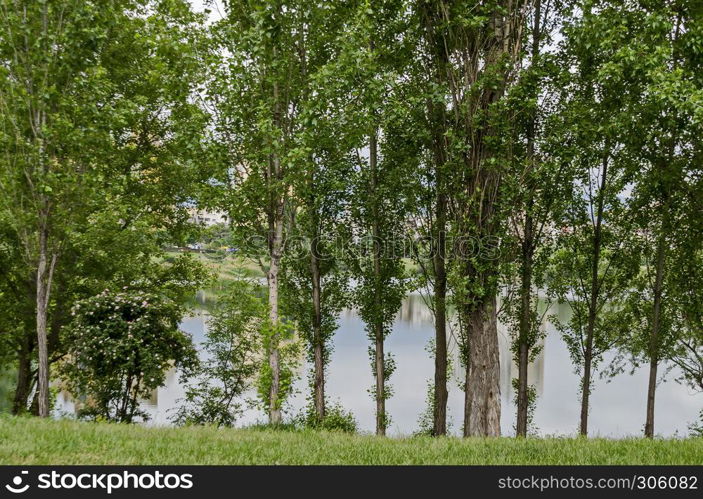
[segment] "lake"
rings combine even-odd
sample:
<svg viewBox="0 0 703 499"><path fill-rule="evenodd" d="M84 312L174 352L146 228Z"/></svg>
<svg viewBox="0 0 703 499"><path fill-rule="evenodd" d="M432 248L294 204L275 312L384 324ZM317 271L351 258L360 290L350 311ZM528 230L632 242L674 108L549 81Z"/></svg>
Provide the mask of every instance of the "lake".
<svg viewBox="0 0 703 499"><path fill-rule="evenodd" d="M391 419L388 435L409 435L418 430L418 419L427 407L426 395L428 382L433 378L434 362L425 349L434 333L432 315L420 295L410 295L404 302L395 320L393 330L386 342L386 350L394 355L397 369L390 379L394 394L386 403ZM529 382L535 385L538 397L533 422L539 435L573 435L577 433L580 412L579 377L575 373L565 344L552 324L545 322L546 332L543 349L529 369ZM340 317L338 330L333 339L333 351L328 371L326 393L330 402L338 401L355 415L361 431L372 433L375 427L374 404L368 392L373 383L368 355L368 342L363 323L354 310L344 310ZM629 370L608 382L596 376L592 394L589 424L590 435L608 437L641 436L646 408L647 369L641 368L630 375ZM688 424L696 420L703 403L703 395L675 382L676 371L672 370L658 388L655 421L656 433L663 436L686 436ZM514 435L515 405L510 380L517 375L517 367L512 363L507 332L499 323L499 341L501 352L502 431L504 435ZM168 374L166 386L159 388L151 399L143 404L153 418L150 424L168 424L170 412L183 395L183 388L179 383L177 373L173 371ZM449 383L448 411L452 433L460 434L463 417L463 394L458 385L463 374L459 368L456 344L452 341L450 345L455 372ZM182 329L191 334L196 344L204 340L207 327L208 312L197 309L182 322ZM298 412L306 403L308 366L302 365L295 389L286 409L288 415ZM266 415L262 411L249 409L240 420L241 425L266 421ZM68 394L61 393L57 404L60 410L70 412L73 405ZM550 312L564 318L568 316L568 305L553 305ZM612 353L602 365L612 358Z"/></svg>

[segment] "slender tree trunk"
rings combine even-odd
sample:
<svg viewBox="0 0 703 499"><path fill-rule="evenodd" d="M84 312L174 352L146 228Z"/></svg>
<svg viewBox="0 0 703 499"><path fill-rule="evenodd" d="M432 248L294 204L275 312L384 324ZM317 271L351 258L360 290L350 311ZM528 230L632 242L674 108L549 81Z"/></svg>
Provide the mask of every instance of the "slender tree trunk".
<svg viewBox="0 0 703 499"><path fill-rule="evenodd" d="M378 150L378 129L374 128L370 136L369 146L370 185L372 209L373 263L374 283L374 303L379 311L382 300L382 273L381 264L382 242L380 238L379 202L377 188L378 180L377 176ZM374 335L374 368L376 379L375 393L376 399L376 436L386 436L385 377L384 328L382 320L376 312L374 319L373 329ZM374 40L370 41L370 49L373 53L375 49Z"/></svg>
<svg viewBox="0 0 703 499"><path fill-rule="evenodd" d="M518 379L517 414L516 432L518 436L527 437L527 431L529 411L528 380L528 371L531 330L533 326L532 313L532 286L534 243L533 220L528 207L524 219L524 238L522 244L522 264L520 298L518 349Z"/></svg>
<svg viewBox="0 0 703 499"><path fill-rule="evenodd" d="M597 317L598 295L600 290L599 269L602 240L602 226L605 191L607 185L608 157L607 152L603 159L602 176L598 194L597 209L593 240L593 256L591 270L591 283L588 319L584 352L584 369L581 383L582 393L580 420L580 434L584 436L588 435L588 417L591 386L594 336ZM609 145L606 144L606 152Z"/></svg>
<svg viewBox="0 0 703 499"><path fill-rule="evenodd" d="M522 244L522 262L518 349L518 379L517 414L516 430L517 436L527 437L527 429L529 416L528 375L528 369L532 332L532 284L534 260L534 250L536 246L534 221L531 211L534 204L534 200L531 195L527 201L524 219L524 238ZM534 4L531 56L533 66L538 63L541 22L541 0L536 0ZM527 154L531 169L534 169L535 153L536 116L532 115L527 130Z"/></svg>
<svg viewBox="0 0 703 499"><path fill-rule="evenodd" d="M313 315L312 320L314 355L314 403L316 414L318 421L324 420L325 415L325 378L324 349L325 347L322 335L321 296L321 284L319 255L317 247L319 243L316 235L311 242L310 255L310 260L312 287L312 299Z"/></svg>
<svg viewBox="0 0 703 499"><path fill-rule="evenodd" d="M39 232L39 250L36 280L36 320L38 355L38 416L43 417L49 417L49 374L47 325L48 321L48 307L53 277L53 272L56 261L56 254L50 255L48 248L48 230L45 217Z"/></svg>
<svg viewBox="0 0 703 499"><path fill-rule="evenodd" d="M267 275L269 307L269 321L274 330L270 339L269 356L269 365L271 373L271 381L269 397L269 423L275 425L281 423L282 419L280 403L280 371L278 343L280 339L278 329L280 324L279 309L279 297L278 280L282 247L283 225L282 216L278 216L278 209L273 221L269 270Z"/></svg>
<svg viewBox="0 0 703 499"><path fill-rule="evenodd" d="M650 364L647 396L646 419L644 433L647 438L654 438L654 421L655 399L659 358L659 351L658 344L661 325L661 321L666 250L665 232L663 230L658 239L656 254L656 273L654 286L653 317L649 346L650 354Z"/></svg>
<svg viewBox="0 0 703 499"><path fill-rule="evenodd" d="M650 364L647 397L646 419L644 433L646 438L654 438L655 401L658 367L660 358L659 345L661 330L662 310L664 306L663 299L667 247L666 243L666 236L670 228L669 215L669 194L672 190L672 179L667 173L667 165L675 156L676 146L678 138L678 130L674 129L669 139L667 156L658 166L664 180L663 187L663 203L661 231L657 239L655 280L654 287L653 314L652 325L649 342ZM678 13L676 21L673 43L677 42L681 33L681 13ZM680 61L675 57L674 62L674 69L678 68Z"/></svg>
<svg viewBox="0 0 703 499"><path fill-rule="evenodd" d="M376 326L375 351L376 388L376 436L385 436L386 432L385 396L385 375L384 342L383 338L382 327Z"/></svg>
<svg viewBox="0 0 703 499"><path fill-rule="evenodd" d="M588 435L588 418L591 382L592 372L591 374L592 366L593 338L593 334L587 334L584 356L584 369L581 382L582 392L580 419L580 433L583 437ZM589 316L589 323L591 320Z"/></svg>
<svg viewBox="0 0 703 499"><path fill-rule="evenodd" d="M370 183L373 219L372 224L373 250L374 287L375 304L379 305L382 300L381 245L377 193L377 130L370 135L370 154L369 158L370 174ZM383 323L375 317L374 332L374 367L376 379L376 434L383 437L386 433L385 390L385 367Z"/></svg>
<svg viewBox="0 0 703 499"><path fill-rule="evenodd" d="M435 236L437 246L434 256L435 284L434 288L435 322L435 374L433 428L433 434L437 436L446 434L446 413L448 396L447 385L447 371L448 367L447 350L446 315L446 303L447 281L445 261L446 255L446 196L443 191L443 185L438 185L436 225L437 229Z"/></svg>
<svg viewBox="0 0 703 499"><path fill-rule="evenodd" d="M269 395L269 423L273 425L281 424L282 420L280 397L280 374L279 329L280 325L278 280L283 246L283 232L284 200L285 192L281 192L282 168L277 144L274 145L269 164L269 171L267 172L270 201L268 217L269 225L269 251L270 265L267 275L270 325L273 329L273 333L270 338L268 359L271 376L271 381ZM273 119L275 128L281 131L282 125L281 110L278 81L273 81ZM278 55L275 46L273 52L273 59Z"/></svg>
<svg viewBox="0 0 703 499"><path fill-rule="evenodd" d="M468 322L467 326L469 350L468 355L468 367L466 374L464 436L500 436L500 370L497 328L497 315L496 299L494 295L479 304L472 306L472 310L467 314Z"/></svg>
<svg viewBox="0 0 703 499"><path fill-rule="evenodd" d="M129 423L128 413L128 409L130 405L131 396L133 385L133 380L131 373L127 375L122 401L116 415L118 422L124 422Z"/></svg>
<svg viewBox="0 0 703 499"><path fill-rule="evenodd" d="M433 436L446 435L446 416L448 395L447 388L447 371L448 367L447 348L447 328L446 305L447 282L446 265L446 235L448 203L446 188L445 168L447 143L446 142L446 109L443 105L439 107L429 98L427 106L431 122L433 136L432 143L436 187L434 228L432 233L434 284L433 294L435 321L435 364L433 414ZM439 69L435 78L437 82L442 82ZM433 33L430 27L427 32Z"/></svg>
<svg viewBox="0 0 703 499"><path fill-rule="evenodd" d="M446 299L447 289L446 254L447 199L445 173L446 153L446 124L445 109L437 106L432 100L428 99L427 107L433 129L432 150L433 148L436 193L434 211L435 218L432 233L432 263L435 281L433 292L435 327L435 361L433 411L433 436L446 435L446 415L448 395L447 388L447 371L448 367L447 348L447 332Z"/></svg>

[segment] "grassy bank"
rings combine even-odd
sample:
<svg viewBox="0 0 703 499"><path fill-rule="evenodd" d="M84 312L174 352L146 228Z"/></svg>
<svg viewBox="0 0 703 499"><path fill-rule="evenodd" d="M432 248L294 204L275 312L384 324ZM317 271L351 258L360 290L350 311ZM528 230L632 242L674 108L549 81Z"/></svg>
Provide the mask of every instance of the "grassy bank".
<svg viewBox="0 0 703 499"><path fill-rule="evenodd" d="M703 463L703 439L649 441L642 439L615 440L593 439L589 440L557 438L517 440L509 438L490 439L428 438L382 439L371 436L361 436L316 432L295 432L249 429L237 430L196 427L190 428L148 428L136 426L85 423L69 421L47 421L31 418L0 417L0 464L364 464L697 464Z"/></svg>
<svg viewBox="0 0 703 499"><path fill-rule="evenodd" d="M263 278L265 275L259 266L254 260L237 255L224 254L220 253L200 253L194 252L189 254L196 260L200 262L213 273L216 281L230 281L235 279L248 278ZM166 260L171 260L179 257L182 253L175 251L167 251L164 256Z"/></svg>

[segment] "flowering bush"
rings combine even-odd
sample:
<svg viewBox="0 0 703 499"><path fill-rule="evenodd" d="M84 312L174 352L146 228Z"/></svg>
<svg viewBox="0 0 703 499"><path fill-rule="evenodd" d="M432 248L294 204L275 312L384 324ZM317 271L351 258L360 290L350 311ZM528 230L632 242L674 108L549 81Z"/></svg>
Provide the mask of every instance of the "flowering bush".
<svg viewBox="0 0 703 499"><path fill-rule="evenodd" d="M77 303L72 310L73 319L66 331L68 358L61 367L62 374L74 396L85 400L84 406L79 412L79 416L131 423L137 418L145 420L149 417L139 408L138 399L149 397L153 390L164 385L167 371L174 366L188 372L197 366L197 355L189 336L177 328L184 312L182 308L172 301L151 293L128 290L113 292L106 290L100 294Z"/></svg>

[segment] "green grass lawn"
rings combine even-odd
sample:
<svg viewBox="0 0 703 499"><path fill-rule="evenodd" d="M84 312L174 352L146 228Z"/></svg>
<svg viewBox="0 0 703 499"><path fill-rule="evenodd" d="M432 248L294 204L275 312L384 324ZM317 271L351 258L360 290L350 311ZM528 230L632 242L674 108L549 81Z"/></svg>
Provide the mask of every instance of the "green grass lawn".
<svg viewBox="0 0 703 499"><path fill-rule="evenodd" d="M703 439L661 440L627 439L623 440L548 438L517 440L512 438L476 439L414 437L400 439L306 431L279 431L255 429L217 429L208 427L160 428L68 421L49 421L32 418L0 417L0 464L143 464L419 464L703 464Z"/></svg>

